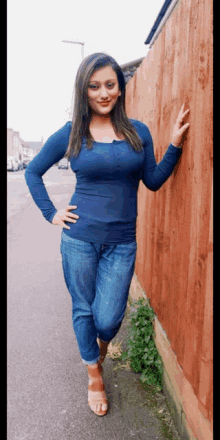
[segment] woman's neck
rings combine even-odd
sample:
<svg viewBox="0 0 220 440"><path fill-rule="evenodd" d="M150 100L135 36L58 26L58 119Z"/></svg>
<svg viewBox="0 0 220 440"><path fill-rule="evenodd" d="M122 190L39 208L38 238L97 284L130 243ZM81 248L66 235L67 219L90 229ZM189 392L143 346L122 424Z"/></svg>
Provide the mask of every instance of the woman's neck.
<svg viewBox="0 0 220 440"><path fill-rule="evenodd" d="M110 142L114 140L119 140L124 139L123 136L117 135L115 132L112 122L111 117L108 115L105 116L93 115L90 122L90 127L89 127L91 135L95 141L104 142Z"/></svg>
<svg viewBox="0 0 220 440"><path fill-rule="evenodd" d="M94 114L95 115L92 115L90 123L90 127L98 128L97 127L103 128L112 126L112 122L111 118L109 114L107 115L102 116Z"/></svg>

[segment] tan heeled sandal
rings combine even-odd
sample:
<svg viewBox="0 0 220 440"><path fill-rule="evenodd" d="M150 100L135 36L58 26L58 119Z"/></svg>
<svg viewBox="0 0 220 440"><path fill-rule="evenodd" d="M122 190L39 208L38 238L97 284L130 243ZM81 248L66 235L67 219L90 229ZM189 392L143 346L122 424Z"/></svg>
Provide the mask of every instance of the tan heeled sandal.
<svg viewBox="0 0 220 440"><path fill-rule="evenodd" d="M108 403L105 392L105 388L101 375L102 370L102 366L98 363L93 366L87 365L89 381L88 390L93 392L93 395L89 395L88 402L88 404L90 408L95 414L99 416L103 416L107 413L108 409ZM94 409L95 406L97 410L97 405L106 405L106 409L104 410L98 411Z"/></svg>

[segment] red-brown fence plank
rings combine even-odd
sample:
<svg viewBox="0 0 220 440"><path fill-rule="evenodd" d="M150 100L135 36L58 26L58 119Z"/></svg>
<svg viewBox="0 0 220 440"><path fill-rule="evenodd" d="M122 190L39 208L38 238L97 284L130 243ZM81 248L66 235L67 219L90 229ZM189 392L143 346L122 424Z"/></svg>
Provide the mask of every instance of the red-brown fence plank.
<svg viewBox="0 0 220 440"><path fill-rule="evenodd" d="M182 103L191 110L188 119L190 126L184 143L182 156L173 174L157 193L151 192L140 182L138 197L137 237L138 249L135 269L138 280L149 298L158 318L166 332L185 376L189 381L210 421L212 417L212 341L212 289L211 285L212 261L212 238L210 234L211 223L213 158L212 147L212 99L213 95L212 62L212 0L182 0L177 5L148 54L127 86L126 97L126 108L129 116L140 120L147 124L153 136L156 160L161 160L171 139L173 126Z"/></svg>

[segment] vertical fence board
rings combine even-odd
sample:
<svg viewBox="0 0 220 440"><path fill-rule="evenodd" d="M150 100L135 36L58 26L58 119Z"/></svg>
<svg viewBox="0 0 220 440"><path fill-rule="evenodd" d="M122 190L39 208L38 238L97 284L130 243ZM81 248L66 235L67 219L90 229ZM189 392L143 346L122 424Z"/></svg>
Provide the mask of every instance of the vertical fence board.
<svg viewBox="0 0 220 440"><path fill-rule="evenodd" d="M158 318L167 334L178 361L198 398L211 420L212 414L212 355L209 347L212 343L212 322L211 305L212 295L210 279L211 275L212 254L210 242L212 191L213 158L212 149L212 16L212 0L180 0L151 49L133 77L127 85L126 96L126 107L129 117L139 119L148 125L153 137L156 161L161 160L171 139L173 126L182 103L191 110L189 116L190 128L184 141L182 156L172 175L159 191L155 193L150 191L140 182L138 197L137 239L138 249L135 269L138 280L149 298Z"/></svg>

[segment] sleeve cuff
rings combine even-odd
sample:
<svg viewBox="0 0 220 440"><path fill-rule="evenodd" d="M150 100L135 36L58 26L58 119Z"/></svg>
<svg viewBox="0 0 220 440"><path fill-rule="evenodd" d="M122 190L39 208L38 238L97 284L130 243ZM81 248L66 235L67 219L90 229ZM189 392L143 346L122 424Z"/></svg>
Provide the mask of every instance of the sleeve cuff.
<svg viewBox="0 0 220 440"><path fill-rule="evenodd" d="M52 223L53 219L57 212L57 209L56 211L52 213L48 219L49 222Z"/></svg>
<svg viewBox="0 0 220 440"><path fill-rule="evenodd" d="M171 142L171 145L175 148L182 149L182 145L181 144L178 146L174 146Z"/></svg>
<svg viewBox="0 0 220 440"><path fill-rule="evenodd" d="M175 156L178 157L180 156L182 152L182 148L181 147L177 147L172 144L169 144L168 151Z"/></svg>

